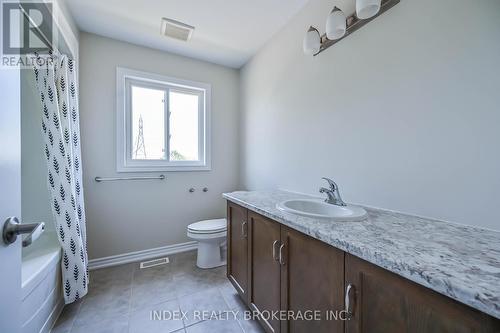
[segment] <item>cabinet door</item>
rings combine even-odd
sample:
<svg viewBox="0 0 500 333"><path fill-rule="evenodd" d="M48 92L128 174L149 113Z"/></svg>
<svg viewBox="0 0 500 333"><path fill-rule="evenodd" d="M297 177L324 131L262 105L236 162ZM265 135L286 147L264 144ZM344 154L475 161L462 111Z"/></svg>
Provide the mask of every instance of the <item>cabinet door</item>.
<svg viewBox="0 0 500 333"><path fill-rule="evenodd" d="M396 333L415 332L438 333L500 332L500 326L499 321L487 315L444 296L351 255L346 254L346 287L351 284L351 292L347 295L352 311L352 319L346 322L346 332L351 333L365 332L374 333Z"/></svg>
<svg viewBox="0 0 500 333"><path fill-rule="evenodd" d="M307 332L323 333L321 332L338 333L344 332L344 325L339 313L344 309L344 252L326 244L294 230L281 226L281 241L284 246L281 253L281 300L282 310L290 311L296 315L300 313L310 315L314 314L318 320L297 320L281 321L282 332L294 333Z"/></svg>
<svg viewBox="0 0 500 333"><path fill-rule="evenodd" d="M228 228L227 232L228 236L228 252L227 277L237 290L243 299L247 301L248 273L248 255L247 210L242 207L229 202L228 201L227 210Z"/></svg>
<svg viewBox="0 0 500 333"><path fill-rule="evenodd" d="M250 254L249 279L250 283L249 294L249 305L252 310L257 311L262 314L260 322L267 333L280 332L280 325L279 321L268 316L274 312L277 313L280 309L280 267L277 258L277 253L280 241L280 226L278 223L249 211L249 250Z"/></svg>

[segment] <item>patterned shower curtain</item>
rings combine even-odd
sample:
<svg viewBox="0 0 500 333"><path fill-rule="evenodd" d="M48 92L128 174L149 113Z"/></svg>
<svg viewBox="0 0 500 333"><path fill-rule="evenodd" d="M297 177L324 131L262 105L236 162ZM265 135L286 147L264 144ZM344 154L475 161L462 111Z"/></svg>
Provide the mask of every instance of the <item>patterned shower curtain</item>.
<svg viewBox="0 0 500 333"><path fill-rule="evenodd" d="M44 151L47 163L47 172L48 186L51 197L51 205L59 241L63 251L62 264L62 283L64 298L66 304L76 301L88 292L88 261L86 243L86 230L84 200L82 181L82 167L80 141L78 100L75 62L66 55L53 54L42 59L36 54L37 61L33 65L36 82L40 97L43 112L41 126L45 144Z"/></svg>

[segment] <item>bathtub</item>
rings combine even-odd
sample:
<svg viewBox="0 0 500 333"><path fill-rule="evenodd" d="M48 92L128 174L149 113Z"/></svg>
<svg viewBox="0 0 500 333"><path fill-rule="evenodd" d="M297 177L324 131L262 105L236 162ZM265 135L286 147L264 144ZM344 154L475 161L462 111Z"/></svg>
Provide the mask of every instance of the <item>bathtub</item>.
<svg viewBox="0 0 500 333"><path fill-rule="evenodd" d="M54 230L47 230L42 236L30 246L24 249L22 259L22 303L21 307L22 327L21 333L28 333L49 332L60 313L64 304L62 293L60 286L61 282L61 269L60 265L61 255L61 249L59 245Z"/></svg>

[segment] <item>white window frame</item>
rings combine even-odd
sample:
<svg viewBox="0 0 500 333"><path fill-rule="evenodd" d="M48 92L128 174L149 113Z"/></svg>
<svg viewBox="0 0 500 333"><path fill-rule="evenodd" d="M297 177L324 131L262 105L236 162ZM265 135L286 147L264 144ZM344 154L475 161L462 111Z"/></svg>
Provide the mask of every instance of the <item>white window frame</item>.
<svg viewBox="0 0 500 333"><path fill-rule="evenodd" d="M120 67L116 69L116 97L117 101L116 120L116 166L117 172L157 172L166 171L211 171L211 148L210 139L211 127L210 115L211 107L211 85L206 83L191 81L150 73ZM169 117L168 91L180 91L186 93L195 93L199 96L198 135L198 143L199 161L143 160L132 160L132 144L131 85L156 89L165 90L165 139L167 152L169 143L168 135Z"/></svg>

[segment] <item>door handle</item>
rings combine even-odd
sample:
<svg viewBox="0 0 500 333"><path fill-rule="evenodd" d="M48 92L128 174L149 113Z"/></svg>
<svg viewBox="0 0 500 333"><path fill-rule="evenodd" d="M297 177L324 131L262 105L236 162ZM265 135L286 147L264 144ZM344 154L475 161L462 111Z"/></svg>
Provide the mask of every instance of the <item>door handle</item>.
<svg viewBox="0 0 500 333"><path fill-rule="evenodd" d="M246 232L246 228L247 222L245 221L243 221L241 225L241 236L242 238L246 238L247 236Z"/></svg>
<svg viewBox="0 0 500 333"><path fill-rule="evenodd" d="M286 244L281 244L279 250L279 261L280 265L285 265L285 263L283 259L283 249L285 245Z"/></svg>
<svg viewBox="0 0 500 333"><path fill-rule="evenodd" d="M272 245L272 255L274 260L277 261L278 261L278 259L276 255L276 246L279 242L279 240L275 240Z"/></svg>
<svg viewBox="0 0 500 333"><path fill-rule="evenodd" d="M353 309L350 307L354 304L351 304L354 303L354 299L353 298L353 302L351 302L351 293L354 294L355 292L355 286L351 284L348 284L346 288L345 301L345 311L347 314L347 318L349 319L353 317L354 313Z"/></svg>
<svg viewBox="0 0 500 333"><path fill-rule="evenodd" d="M23 240L22 245L23 247L27 247L40 236L43 232L45 228L45 222L26 224L21 224L17 217L9 217L5 222L3 228L2 237L4 242L8 245L14 243L16 240L18 235L23 234L30 234Z"/></svg>

